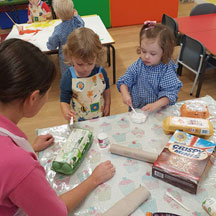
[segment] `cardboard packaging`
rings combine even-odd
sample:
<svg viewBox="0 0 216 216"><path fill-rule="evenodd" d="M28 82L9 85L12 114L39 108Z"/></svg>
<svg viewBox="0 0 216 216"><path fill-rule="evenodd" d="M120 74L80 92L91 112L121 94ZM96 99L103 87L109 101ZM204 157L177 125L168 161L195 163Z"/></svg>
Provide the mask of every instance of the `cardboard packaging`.
<svg viewBox="0 0 216 216"><path fill-rule="evenodd" d="M213 154L216 144L203 139L181 131L177 130L173 135L161 153L156 161L153 165L152 172L152 176L162 180L182 189L193 194L197 193L198 184L205 175L209 168L211 163L210 158Z"/></svg>

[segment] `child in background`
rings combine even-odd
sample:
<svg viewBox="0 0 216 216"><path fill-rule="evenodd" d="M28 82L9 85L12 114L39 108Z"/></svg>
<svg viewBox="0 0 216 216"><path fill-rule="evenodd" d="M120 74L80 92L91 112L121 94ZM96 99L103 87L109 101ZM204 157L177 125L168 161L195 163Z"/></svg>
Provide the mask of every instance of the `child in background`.
<svg viewBox="0 0 216 216"><path fill-rule="evenodd" d="M145 111L151 112L169 104L169 105L173 105L177 100L177 95L182 85L176 74L176 64L170 59L173 53L174 47L174 37L170 30L165 26L152 21L148 21L144 23L144 24L140 32L140 45L137 51L142 56L129 67L124 75L120 77L117 83L117 89L121 92L123 101L126 104L135 108L139 108Z"/></svg>
<svg viewBox="0 0 216 216"><path fill-rule="evenodd" d="M28 11L28 22L26 23L31 23L37 21L44 21L48 19L51 19L51 15L52 16L49 8L45 1L44 2L40 0L29 0Z"/></svg>
<svg viewBox="0 0 216 216"><path fill-rule="evenodd" d="M86 28L79 28L72 32L68 38L66 45L64 47L64 55L68 62L68 63L72 63L73 66L68 69L63 75L60 85L60 102L61 108L64 118L68 121L70 121L71 117L75 118L75 121L81 121L89 119L97 118L103 116L108 116L110 113L111 96L110 95L109 80L106 71L100 65L102 61L104 55L104 51L98 35L90 29ZM71 103L71 109L70 106L70 101Z"/></svg>
<svg viewBox="0 0 216 216"><path fill-rule="evenodd" d="M65 64L62 48L63 45L65 44L70 33L77 28L82 27L84 27L84 22L77 12L74 8L74 4L73 4L72 0L53 0L53 7L57 17L61 19L63 21L59 25L55 27L54 31L51 37L49 37L47 44L47 48L51 50L54 50L58 48L59 56L59 61L61 73L62 75L69 67L69 66Z"/></svg>
<svg viewBox="0 0 216 216"><path fill-rule="evenodd" d="M0 215L8 216L17 215L27 215L36 216L45 215L66 216L70 211L74 210L89 193L95 188L112 177L115 173L115 169L110 161L106 161L97 166L90 176L79 185L71 190L62 194L58 197L46 179L46 174L44 169L40 164L34 151L38 151L42 150L53 143L54 138L49 134L38 137L33 144L33 148L27 140L26 136L17 126L20 120L25 117L29 118L35 116L46 102L51 84L56 75L54 63L36 47L30 43L17 39L8 39L0 44L0 138L0 171L1 175L0 182Z"/></svg>

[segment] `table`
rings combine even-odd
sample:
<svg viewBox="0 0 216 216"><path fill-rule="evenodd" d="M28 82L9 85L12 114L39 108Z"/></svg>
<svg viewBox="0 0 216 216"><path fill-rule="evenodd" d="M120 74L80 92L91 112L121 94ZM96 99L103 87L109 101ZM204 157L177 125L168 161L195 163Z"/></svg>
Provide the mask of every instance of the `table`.
<svg viewBox="0 0 216 216"><path fill-rule="evenodd" d="M171 115L175 115L179 116L179 110L183 102L178 102L177 104L160 110L149 115L146 122L142 124L136 124L131 122L130 113L125 113L82 122L75 123L74 127L86 128L93 131L94 137L93 143L83 162L76 172L71 176L66 176L57 174L50 169L52 161L55 156L70 133L68 125L63 125L42 129L38 129L38 134L42 134L51 133L55 138L55 144L39 154L39 159L46 171L48 180L56 192L60 194L76 186L90 175L93 169L101 162L110 159L116 168L116 174L112 179L96 188L86 199L75 212L74 215L85 216L90 215L99 216L119 200L139 186L141 184L148 188L151 194L150 199L139 207L131 216L144 216L147 211L154 212L170 212L186 216L202 216L207 215L200 204L208 197L215 197L216 181L216 164L212 166L207 176L201 184L197 194L193 195L178 188L152 177L152 164L116 155L110 153L108 149L102 149L98 146L96 137L99 132L106 132L109 136L110 142L133 148L142 149L151 152L160 153L168 141L170 137L164 134L162 127L162 120ZM216 101L209 96L204 96L206 97L195 99L207 103L211 115L210 120L216 128ZM166 194L167 191L171 193L184 204L191 209L190 213L172 200ZM209 140L216 143L216 132Z"/></svg>
<svg viewBox="0 0 216 216"><path fill-rule="evenodd" d="M54 19L56 20L52 20L43 22L37 22L30 24L23 24L24 29L39 29L42 30L37 33L38 34L31 33L33 34L29 34L19 35L17 28L14 26L9 34L6 39L15 38L23 39L32 43L38 47L44 52L48 54L52 54L57 53L57 50L48 50L46 44L48 40L48 39L52 34L54 30L55 26L56 26L62 22L58 19ZM85 27L87 27L91 29L96 33L99 35L102 45L107 46L108 48L108 63L110 67L110 47L112 50L112 55L113 77L113 82L115 85L116 81L116 72L115 53L115 49L113 45L115 42L107 30L103 23L101 19L98 15L92 15L88 16L82 16L82 20L83 19L85 23Z"/></svg>
<svg viewBox="0 0 216 216"><path fill-rule="evenodd" d="M209 52L215 55L216 55L216 45L215 41L216 35L216 13L212 13L214 14L207 14L203 15L191 16L175 18L176 22L177 21L180 33L185 34L195 39L200 41L206 48Z"/></svg>

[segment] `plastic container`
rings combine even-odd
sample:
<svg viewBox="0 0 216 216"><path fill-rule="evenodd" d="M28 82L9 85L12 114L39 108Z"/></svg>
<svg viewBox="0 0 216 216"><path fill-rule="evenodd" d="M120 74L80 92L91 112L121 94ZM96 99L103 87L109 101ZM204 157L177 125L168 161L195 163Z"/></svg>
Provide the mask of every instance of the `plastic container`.
<svg viewBox="0 0 216 216"><path fill-rule="evenodd" d="M168 134L173 133L177 130L180 130L190 134L192 134L203 137L207 138L213 135L213 127L212 123L209 120L196 118L180 117L170 116L163 121L163 129L165 134Z"/></svg>
<svg viewBox="0 0 216 216"><path fill-rule="evenodd" d="M205 119L209 117L210 113L209 115L208 106L205 104L197 101L193 101L191 102L185 103L181 106L180 110L182 118L183 117L188 117L197 118L201 118Z"/></svg>
<svg viewBox="0 0 216 216"><path fill-rule="evenodd" d="M83 160L93 141L93 136L91 132L85 129L73 128L73 129L70 135L67 140L62 147L55 158L52 163L52 170L57 171L55 172L61 173L66 175L70 175L74 173L80 165Z"/></svg>
<svg viewBox="0 0 216 216"><path fill-rule="evenodd" d="M106 133L102 132L103 133L99 133L97 137L98 139L98 143L100 148L104 148L108 147L109 143L108 135Z"/></svg>
<svg viewBox="0 0 216 216"><path fill-rule="evenodd" d="M143 111L140 109L136 109L135 111L137 112L131 111L130 113L130 117L132 122L135 123L140 124L145 122L147 118L148 114L148 112Z"/></svg>

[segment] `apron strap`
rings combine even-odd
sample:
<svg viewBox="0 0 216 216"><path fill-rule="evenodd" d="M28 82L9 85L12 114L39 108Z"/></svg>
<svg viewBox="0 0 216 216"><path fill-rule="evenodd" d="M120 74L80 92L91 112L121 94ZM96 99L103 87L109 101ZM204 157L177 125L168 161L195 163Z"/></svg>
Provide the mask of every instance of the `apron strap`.
<svg viewBox="0 0 216 216"><path fill-rule="evenodd" d="M5 129L0 127L0 133L1 135L10 137L16 144L25 150L29 152L31 152L35 153L31 145L25 138L21 137L18 136Z"/></svg>
<svg viewBox="0 0 216 216"><path fill-rule="evenodd" d="M73 66L69 68L71 73L72 78L77 78L77 76L75 72L74 67Z"/></svg>
<svg viewBox="0 0 216 216"><path fill-rule="evenodd" d="M73 66L69 68L71 73L72 78L77 78L77 76L75 72L74 67ZM102 66L100 66L98 72L99 73L103 72L102 71Z"/></svg>

